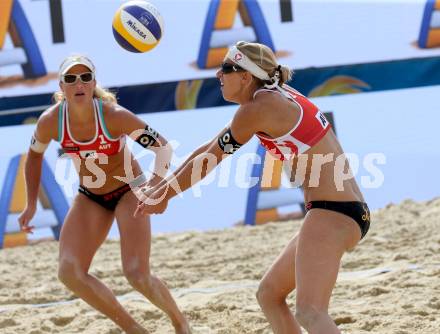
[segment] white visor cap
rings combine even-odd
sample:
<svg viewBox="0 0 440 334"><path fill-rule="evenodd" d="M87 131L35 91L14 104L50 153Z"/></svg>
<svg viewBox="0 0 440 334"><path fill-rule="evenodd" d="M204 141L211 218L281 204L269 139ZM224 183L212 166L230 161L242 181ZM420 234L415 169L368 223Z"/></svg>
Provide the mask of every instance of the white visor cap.
<svg viewBox="0 0 440 334"><path fill-rule="evenodd" d="M91 60L84 56L80 55L76 56L72 56L67 58L61 65L59 71L59 75L60 77L64 75L73 67L77 65L83 65L90 69L91 73L95 73L95 67Z"/></svg>
<svg viewBox="0 0 440 334"><path fill-rule="evenodd" d="M256 77L262 80L271 80L267 72L265 71L253 62L235 46L232 46L229 50L226 57L235 63L242 68L249 72Z"/></svg>

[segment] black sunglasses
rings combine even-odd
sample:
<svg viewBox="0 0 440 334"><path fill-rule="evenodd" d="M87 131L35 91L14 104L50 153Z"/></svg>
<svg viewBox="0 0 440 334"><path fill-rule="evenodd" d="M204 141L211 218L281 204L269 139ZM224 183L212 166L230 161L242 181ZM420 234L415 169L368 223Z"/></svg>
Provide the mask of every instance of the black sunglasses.
<svg viewBox="0 0 440 334"><path fill-rule="evenodd" d="M82 83L87 83L91 82L94 78L94 73L90 72L85 72L87 73L75 74L66 74L61 77L61 81L66 84L74 84L77 82L78 78L80 79Z"/></svg>
<svg viewBox="0 0 440 334"><path fill-rule="evenodd" d="M245 71L244 69L236 65L229 63L224 62L224 63L221 64L221 70L223 74L228 74L233 72L244 71Z"/></svg>

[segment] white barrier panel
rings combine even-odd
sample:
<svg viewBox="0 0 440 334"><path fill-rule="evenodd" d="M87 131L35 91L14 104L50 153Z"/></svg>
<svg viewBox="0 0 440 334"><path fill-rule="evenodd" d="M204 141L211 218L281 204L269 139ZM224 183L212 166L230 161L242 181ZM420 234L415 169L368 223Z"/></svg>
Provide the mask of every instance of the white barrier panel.
<svg viewBox="0 0 440 334"><path fill-rule="evenodd" d="M433 13L431 21L431 27L434 28L440 28L440 11L437 11Z"/></svg>
<svg viewBox="0 0 440 334"><path fill-rule="evenodd" d="M34 81L32 86L24 84L7 85L0 89L0 97L50 93L58 88L58 83L54 75L64 57L74 52L80 52L89 55L97 67L100 83L107 88L141 84L209 78L215 77L215 69L201 69L194 65L199 55L202 37L210 6L211 0L197 1L151 0L164 18L164 34L158 46L153 50L144 54L135 54L125 51L115 42L111 29L113 15L124 0L93 0L81 1L61 0L62 11L52 18L48 9L48 1L19 0L29 24L28 36L32 33L48 73L47 80ZM293 10L293 21L282 23L279 1L257 0L276 51L283 55L278 61L295 69L311 67L321 67L405 59L430 57L440 55L440 48L421 49L416 46L424 11L426 0L414 0L348 1L344 0L328 1L292 0ZM237 17L232 30L213 31L212 46L220 46L224 42L230 43L247 38L254 40L253 28L245 27L243 36L243 26ZM15 77L23 74L20 66L1 66L1 77ZM13 49L11 38L6 38L2 51ZM64 35L54 44L53 31L63 31ZM253 24L261 24L261 20Z"/></svg>
<svg viewBox="0 0 440 334"><path fill-rule="evenodd" d="M260 210L268 209L280 206L280 207L299 203L303 203L304 199L301 192L296 189L285 189L281 188L280 190L276 190L262 191L259 193L257 207Z"/></svg>
<svg viewBox="0 0 440 334"><path fill-rule="evenodd" d="M6 50L1 50L0 53L0 66L5 66L15 64L23 64L27 62L26 56L24 50L21 48L14 48L16 49Z"/></svg>
<svg viewBox="0 0 440 334"><path fill-rule="evenodd" d="M250 27L242 27L244 28L239 28L232 30L220 30L214 31L212 37L210 46L213 48L222 47L225 45L234 45L237 41L237 36L240 36L240 40L249 41L256 41L256 36L253 29Z"/></svg>
<svg viewBox="0 0 440 334"><path fill-rule="evenodd" d="M440 160L438 121L440 106L440 86L318 98L312 100L324 111L332 111L340 141L345 151L357 155L359 168L356 174L356 178L367 201L372 209L380 208L392 202L396 203L408 198L416 200L427 200L440 195L440 179L437 174ZM167 211L162 215L153 215L153 233L196 229L201 230L225 228L244 218L251 164L249 154L255 153L258 141L254 139L235 154L226 160L212 172L213 183L202 185L184 193L182 198L177 197L170 201ZM217 134L231 118L236 109L235 106L179 112L169 112L140 115L143 119L174 143L175 153L172 164L174 169L193 150ZM5 143L0 152L0 184L4 183L4 176L10 157L26 151L34 126L30 125L17 126L0 128L0 142ZM46 158L50 166L54 167L56 163L58 144L53 142L47 151ZM77 182L64 189L70 202L76 193ZM142 157L139 162L146 171L152 160L148 157ZM115 225L111 235L117 235ZM231 173L227 173L229 164Z"/></svg>

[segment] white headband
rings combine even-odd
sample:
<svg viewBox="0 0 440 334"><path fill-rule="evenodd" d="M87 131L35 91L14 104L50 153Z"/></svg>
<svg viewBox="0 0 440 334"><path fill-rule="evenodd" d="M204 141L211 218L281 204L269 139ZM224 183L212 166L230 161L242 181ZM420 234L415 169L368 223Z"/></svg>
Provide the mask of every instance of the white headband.
<svg viewBox="0 0 440 334"><path fill-rule="evenodd" d="M262 80L271 80L271 79L267 73L267 72L262 69L253 62L235 46L232 46L229 50L227 54L227 57L239 66L244 69L248 71L253 75L258 78Z"/></svg>

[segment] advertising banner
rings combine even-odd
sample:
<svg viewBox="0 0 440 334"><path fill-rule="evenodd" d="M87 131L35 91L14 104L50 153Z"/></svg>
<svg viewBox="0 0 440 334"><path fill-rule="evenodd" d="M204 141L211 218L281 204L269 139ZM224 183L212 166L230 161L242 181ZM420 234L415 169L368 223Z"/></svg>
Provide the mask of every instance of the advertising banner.
<svg viewBox="0 0 440 334"><path fill-rule="evenodd" d="M239 40L263 42L273 48L280 62L298 70L312 67L317 68L423 58L440 56L439 42L435 39L439 18L437 1L369 0L308 1L300 0L283 1L273 0L191 0L187 1L165 0L152 1L163 17L164 29L160 43L152 50L145 53L128 52L117 44L112 33L112 18L124 1L106 0L1 0L0 9L0 98L39 94L49 94L58 88L57 70L62 60L68 55L74 53L85 53L96 63L98 79L104 87L121 87L199 79L212 78L228 47Z"/></svg>

